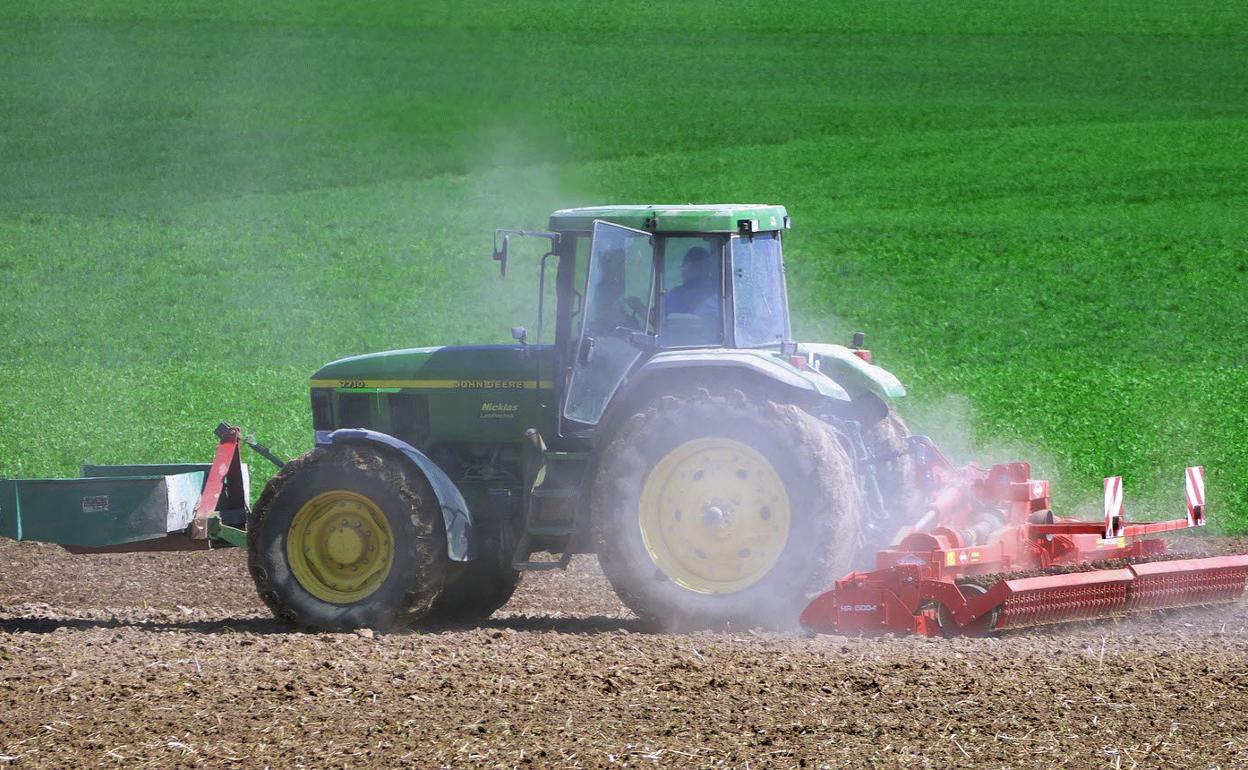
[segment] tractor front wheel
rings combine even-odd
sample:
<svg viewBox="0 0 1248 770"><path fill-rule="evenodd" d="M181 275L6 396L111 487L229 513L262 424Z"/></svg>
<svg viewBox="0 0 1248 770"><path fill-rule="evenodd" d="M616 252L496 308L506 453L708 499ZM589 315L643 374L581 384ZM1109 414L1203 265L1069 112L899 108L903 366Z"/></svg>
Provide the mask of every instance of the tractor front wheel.
<svg viewBox="0 0 1248 770"><path fill-rule="evenodd" d="M316 449L286 464L268 485L248 519L249 568L261 597L277 617L303 627L324 630L390 627L402 616L420 617L427 613L443 587L448 566L444 530L438 505L422 476L397 457L370 446L342 446Z"/></svg>
<svg viewBox="0 0 1248 770"><path fill-rule="evenodd" d="M826 588L847 569L857 535L858 494L848 456L824 423L796 406L770 402L752 403L740 392L715 397L702 390L690 399L669 397L623 422L618 435L604 452L593 483L592 500L595 546L604 571L622 600L649 623L669 629L732 625L792 627L809 596Z"/></svg>

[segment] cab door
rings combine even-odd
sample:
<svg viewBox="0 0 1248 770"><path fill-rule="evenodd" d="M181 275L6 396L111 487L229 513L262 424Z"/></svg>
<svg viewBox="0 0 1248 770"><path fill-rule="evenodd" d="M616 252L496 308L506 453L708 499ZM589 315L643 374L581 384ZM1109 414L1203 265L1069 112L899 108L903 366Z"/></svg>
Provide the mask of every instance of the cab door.
<svg viewBox="0 0 1248 770"><path fill-rule="evenodd" d="M636 335L652 335L651 321L654 298L654 237L649 233L597 220L593 226L582 328L563 409L565 419L596 426L625 376L644 353L632 340Z"/></svg>

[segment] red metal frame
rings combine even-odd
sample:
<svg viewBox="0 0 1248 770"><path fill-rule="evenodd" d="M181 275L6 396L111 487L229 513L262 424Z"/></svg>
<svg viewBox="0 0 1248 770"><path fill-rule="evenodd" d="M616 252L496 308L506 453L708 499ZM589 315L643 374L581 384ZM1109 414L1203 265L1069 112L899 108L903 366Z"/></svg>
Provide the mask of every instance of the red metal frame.
<svg viewBox="0 0 1248 770"><path fill-rule="evenodd" d="M854 572L837 581L835 588L814 599L801 615L800 623L810 631L843 634L917 633L925 635L978 634L1014 627L1101 617L1138 609L1205 604L1238 599L1248 581L1248 555L1126 564L1120 568L1090 569L1088 563L1156 557L1166 554L1165 541L1140 537L1205 525L1203 468L1187 469L1187 516L1169 521L1127 524L1123 511L1120 478L1106 479L1105 523L1055 517L1049 507L1049 482L1030 477L1030 466L1023 462L994 465L986 470L974 465L956 469L929 444L934 463L928 470L929 509L917 528L903 530L892 546L877 553L875 570ZM1069 566L1070 572L991 581L986 589L968 585L968 577L1046 570Z"/></svg>
<svg viewBox="0 0 1248 770"><path fill-rule="evenodd" d="M215 431L219 441L212 463L207 474L200 498L195 508L195 515L190 527L190 538L194 541L204 541L208 539L208 519L216 514L222 493L226 494L227 509L241 509L245 508L244 487L240 449L241 429L222 422Z"/></svg>

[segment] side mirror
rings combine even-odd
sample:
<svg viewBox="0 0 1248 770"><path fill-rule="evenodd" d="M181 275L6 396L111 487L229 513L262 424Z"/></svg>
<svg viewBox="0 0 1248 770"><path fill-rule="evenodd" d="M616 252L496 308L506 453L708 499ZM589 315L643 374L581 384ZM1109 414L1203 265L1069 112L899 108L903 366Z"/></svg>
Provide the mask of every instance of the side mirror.
<svg viewBox="0 0 1248 770"><path fill-rule="evenodd" d="M500 263L500 276L505 277L509 250L510 235L503 235L500 249L496 239L493 255L493 259Z"/></svg>
<svg viewBox="0 0 1248 770"><path fill-rule="evenodd" d="M527 336L527 329L522 326L511 327L511 337L522 345L528 345Z"/></svg>

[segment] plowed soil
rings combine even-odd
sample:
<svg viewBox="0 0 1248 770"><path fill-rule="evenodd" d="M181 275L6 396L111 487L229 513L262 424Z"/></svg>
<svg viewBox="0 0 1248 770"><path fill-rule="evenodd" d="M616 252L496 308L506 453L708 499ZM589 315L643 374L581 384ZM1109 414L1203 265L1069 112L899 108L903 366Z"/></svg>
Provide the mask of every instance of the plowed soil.
<svg viewBox="0 0 1248 770"><path fill-rule="evenodd" d="M1180 611L1096 625L1069 626L982 640L807 638L755 632L660 635L646 633L614 597L592 558L577 559L567 573L530 574L511 603L483 626L389 634L302 634L275 624L254 594L241 552L72 556L52 546L0 541L0 766L462 767L1022 767L1201 768L1248 765L1248 606ZM1248 543L1219 542L1219 550L1248 549Z"/></svg>

